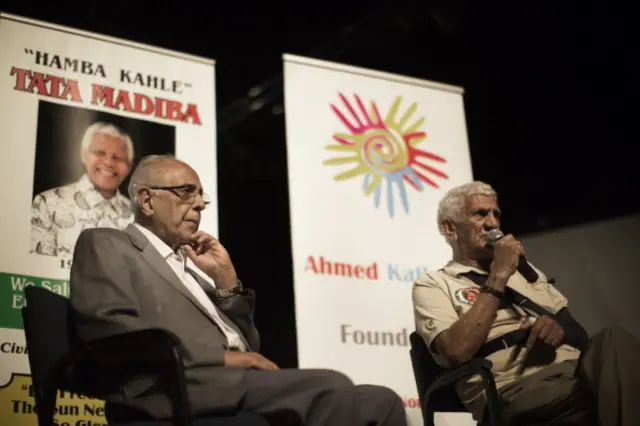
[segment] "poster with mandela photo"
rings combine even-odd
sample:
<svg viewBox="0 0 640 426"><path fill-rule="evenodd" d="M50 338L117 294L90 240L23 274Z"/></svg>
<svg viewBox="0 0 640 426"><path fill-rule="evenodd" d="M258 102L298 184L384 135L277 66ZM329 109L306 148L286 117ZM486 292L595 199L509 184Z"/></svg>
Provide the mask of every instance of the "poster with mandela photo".
<svg viewBox="0 0 640 426"><path fill-rule="evenodd" d="M39 101L31 219L30 253L71 259L78 234L86 228L105 227L122 229L134 220L127 191L130 173L141 158L151 154L175 154L175 126L124 117L109 113L48 102Z"/></svg>
<svg viewBox="0 0 640 426"><path fill-rule="evenodd" d="M212 199L217 200L217 162L215 94L215 61L186 54L0 12L0 139L3 151L0 157L0 177L3 183L3 213L0 230L6 242L0 246L0 426L36 426L38 422L31 384L28 346L23 328L22 310L27 304L25 289L31 286L44 288L66 298L72 292L69 276L75 244L80 233L86 228L105 227L121 229L134 221L127 188L133 170L143 157L152 154L173 154L194 167ZM55 424L62 426L106 424L103 401L60 391L56 404ZM202 227L215 234L217 230L217 206L215 202L202 216ZM48 318L47 310L42 308L42 318Z"/></svg>

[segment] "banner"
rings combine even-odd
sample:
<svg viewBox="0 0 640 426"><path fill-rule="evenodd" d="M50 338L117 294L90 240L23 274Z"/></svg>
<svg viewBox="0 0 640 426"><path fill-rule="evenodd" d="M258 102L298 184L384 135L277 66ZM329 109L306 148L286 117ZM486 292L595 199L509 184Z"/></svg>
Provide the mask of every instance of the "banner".
<svg viewBox="0 0 640 426"><path fill-rule="evenodd" d="M403 398L412 425L422 425L417 392L409 355L409 334L415 329L411 298L412 283L426 270L438 269L450 259L451 251L437 228L437 204L447 189L472 180L472 175L461 88L390 74L284 54L285 104L298 355L300 368L331 368L347 374L354 382L387 385ZM474 424L468 414L445 416L439 424L459 425Z"/></svg>
<svg viewBox="0 0 640 426"><path fill-rule="evenodd" d="M40 286L65 296L69 294L69 273L76 238L83 229L97 227L125 228L133 219L127 189L130 173L142 157L152 154L174 154L195 168L212 200L217 199L214 61L10 15L0 14L0 130L3 152L0 161L0 173L3 183L3 219L0 223L0 233L5 239L0 249L0 416L3 424L14 426L35 426L37 422L30 385L29 368L20 309L25 305L23 289L31 285ZM103 403L78 395L61 392L57 400L57 425L104 425ZM217 211L214 203L203 215L202 228L217 233Z"/></svg>

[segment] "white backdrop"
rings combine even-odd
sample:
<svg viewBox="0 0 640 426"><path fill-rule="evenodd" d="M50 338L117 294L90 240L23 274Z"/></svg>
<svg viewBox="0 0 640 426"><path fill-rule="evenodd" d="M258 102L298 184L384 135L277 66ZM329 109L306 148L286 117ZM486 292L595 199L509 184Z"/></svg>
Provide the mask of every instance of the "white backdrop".
<svg viewBox="0 0 640 426"><path fill-rule="evenodd" d="M437 203L447 189L471 180L472 176L461 88L313 59L284 55L285 104L298 352L300 368L331 368L345 373L356 382L386 385L394 390L404 399L412 425L422 425L409 355L408 336L414 329L411 296L412 282L426 269L438 269L451 257L450 249L438 232L436 224ZM445 415L437 420L440 425L472 425L469 415Z"/></svg>
<svg viewBox="0 0 640 426"><path fill-rule="evenodd" d="M64 185L73 183L84 172L80 157L80 139L87 126L96 120L116 122L133 136L137 162L141 153L165 154L169 150L194 167L213 201L217 199L214 61L6 14L0 14L0 131L3 154L0 158L3 206L0 233L4 238L0 251L0 416L2 425L24 426L37 424L29 389L30 380L20 309L24 302L22 286L26 284L44 286L66 296L69 290L68 277L71 260L70 252L52 255L30 253L31 213L35 192L53 189L48 180ZM56 418L59 425L106 423L100 408L102 402L67 396L58 399L59 414ZM217 206L215 202L203 215L202 228L217 235ZM64 215L67 224L74 220L69 212L55 212ZM77 216L73 234L81 230ZM53 215L52 222L63 223Z"/></svg>

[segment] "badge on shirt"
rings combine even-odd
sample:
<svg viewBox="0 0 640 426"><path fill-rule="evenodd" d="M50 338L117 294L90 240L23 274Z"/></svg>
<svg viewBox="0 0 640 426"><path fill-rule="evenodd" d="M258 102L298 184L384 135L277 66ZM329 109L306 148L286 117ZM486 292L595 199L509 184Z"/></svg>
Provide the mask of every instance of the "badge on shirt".
<svg viewBox="0 0 640 426"><path fill-rule="evenodd" d="M428 319L426 323L426 329L430 331L434 330L435 326L433 319Z"/></svg>
<svg viewBox="0 0 640 426"><path fill-rule="evenodd" d="M470 287L468 288L460 289L455 292L455 296L457 300L461 303L467 304L469 305L473 304L476 300L480 292L478 287Z"/></svg>

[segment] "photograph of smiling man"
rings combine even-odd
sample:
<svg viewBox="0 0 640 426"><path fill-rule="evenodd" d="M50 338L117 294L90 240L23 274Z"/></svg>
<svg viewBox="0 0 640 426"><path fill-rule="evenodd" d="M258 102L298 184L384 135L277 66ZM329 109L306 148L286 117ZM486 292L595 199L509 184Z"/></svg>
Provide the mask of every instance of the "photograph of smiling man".
<svg viewBox="0 0 640 426"><path fill-rule="evenodd" d="M31 208L31 237L30 252L42 255L71 258L77 237L83 229L101 227L122 229L133 221L127 190L130 172L141 158L150 154L175 154L175 127L116 115L93 110L40 101L39 105L33 189L33 200Z"/></svg>

